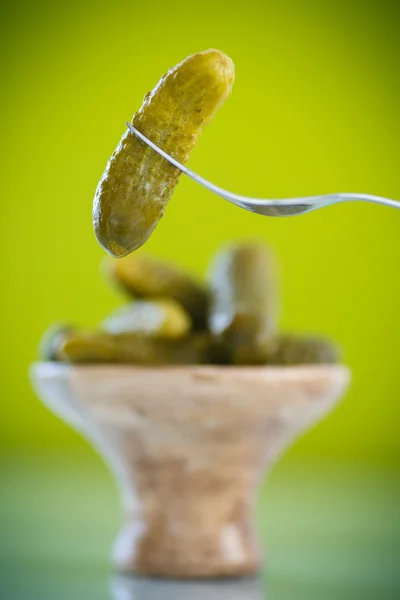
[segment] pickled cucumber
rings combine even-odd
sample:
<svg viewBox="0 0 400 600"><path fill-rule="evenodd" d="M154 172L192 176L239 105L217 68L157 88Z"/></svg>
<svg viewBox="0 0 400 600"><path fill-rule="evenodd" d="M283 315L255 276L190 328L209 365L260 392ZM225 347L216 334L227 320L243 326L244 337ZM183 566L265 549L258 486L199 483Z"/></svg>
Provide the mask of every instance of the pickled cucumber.
<svg viewBox="0 0 400 600"><path fill-rule="evenodd" d="M65 324L54 324L45 333L42 338L39 347L39 355L42 361L58 361L58 350L60 345L66 334L73 332L76 328L71 325Z"/></svg>
<svg viewBox="0 0 400 600"><path fill-rule="evenodd" d="M277 330L277 310L278 290L274 257L264 246L253 243L241 243L226 247L216 256L210 271L210 290L173 266L139 253L117 260L107 260L108 275L135 300L117 309L100 326L100 331L81 331L70 325L55 325L46 332L40 345L40 355L43 360L73 363L121 363L141 365L217 364L222 365L278 365L282 366L337 363L341 357L337 346L323 337L280 334Z"/></svg>
<svg viewBox="0 0 400 600"><path fill-rule="evenodd" d="M93 224L98 241L108 253L116 257L125 256L142 245L150 236L162 215L179 177L180 172L128 131L123 136L118 147L112 156L100 181L95 196L93 210ZM163 76L152 92L146 95L142 106L132 119L133 125L150 139L182 163L187 161L203 129L230 94L234 78L234 67L230 58L220 51L212 49L188 57Z"/></svg>
<svg viewBox="0 0 400 600"><path fill-rule="evenodd" d="M137 301L121 307L115 311L103 322L102 326L103 330L114 334L127 333L134 333L146 335L152 337L175 339L181 338L186 336L190 330L191 326L191 322L190 318L184 309L178 303L171 299L163 299L165 300L143 301Z"/></svg>
<svg viewBox="0 0 400 600"><path fill-rule="evenodd" d="M105 332L71 332L64 335L62 341L60 338L57 353L58 360L73 363L129 363L141 365L160 365L199 364L208 362L209 350L209 339L207 335L199 334L178 340L157 339L141 335L127 333L119 334L113 334Z"/></svg>
<svg viewBox="0 0 400 600"><path fill-rule="evenodd" d="M157 259L138 253L136 253L122 259L107 261L105 268L108 275L114 282L134 297L143 298L159 299L171 298L180 304L188 313L195 329L203 329L206 324L209 296L204 286L195 279L182 271L178 268Z"/></svg>
<svg viewBox="0 0 400 600"><path fill-rule="evenodd" d="M338 347L327 339L315 336L303 337L291 335L280 335L274 342L270 349L267 364L283 365L324 364L337 363L340 359L340 353Z"/></svg>
<svg viewBox="0 0 400 600"><path fill-rule="evenodd" d="M252 243L231 246L219 253L212 266L210 275L211 301L208 324L216 344L220 347L219 354L222 361L236 364L262 364L266 362L270 345L277 332L277 287L275 279L275 265L272 257L264 246Z"/></svg>

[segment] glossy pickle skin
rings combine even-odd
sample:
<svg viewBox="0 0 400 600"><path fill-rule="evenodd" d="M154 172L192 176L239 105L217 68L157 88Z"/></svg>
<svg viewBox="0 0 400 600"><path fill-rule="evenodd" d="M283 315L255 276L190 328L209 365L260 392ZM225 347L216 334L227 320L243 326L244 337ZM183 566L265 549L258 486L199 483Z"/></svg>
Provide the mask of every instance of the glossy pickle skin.
<svg viewBox="0 0 400 600"><path fill-rule="evenodd" d="M205 287L193 277L176 267L160 260L141 253L135 253L124 258L105 262L106 275L118 286L134 298L161 299L170 298L182 306L190 317L195 330L205 329L209 302L209 295Z"/></svg>
<svg viewBox="0 0 400 600"><path fill-rule="evenodd" d="M96 190L93 209L93 221L96 237L104 249L113 256L122 257L139 248L149 237L155 228L178 181L180 172L142 142L132 132L126 131L110 160ZM210 121L220 106L230 95L234 79L234 67L230 58L220 51L211 49L188 57L163 76L153 91L146 95L142 106L132 119L133 125L150 139L182 163L187 161L203 129Z"/></svg>
<svg viewBox="0 0 400 600"><path fill-rule="evenodd" d="M213 337L217 355L222 363L240 364L265 364L268 359L269 349L277 329L277 287L275 279L275 264L273 258L263 245L248 243L230 246L218 253L212 265L210 276L211 297L208 324Z"/></svg>
<svg viewBox="0 0 400 600"><path fill-rule="evenodd" d="M185 337L189 332L191 328L191 321L189 316L183 308L178 303L171 299L162 299L158 300L137 301L121 307L115 310L102 324L102 330L112 334L133 333L154 338L177 339Z"/></svg>

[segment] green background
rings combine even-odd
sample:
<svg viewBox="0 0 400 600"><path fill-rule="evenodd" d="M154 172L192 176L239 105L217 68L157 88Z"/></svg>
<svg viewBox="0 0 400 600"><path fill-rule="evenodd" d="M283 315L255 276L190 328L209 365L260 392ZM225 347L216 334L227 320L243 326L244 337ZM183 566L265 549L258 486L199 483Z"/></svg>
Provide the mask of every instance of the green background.
<svg viewBox="0 0 400 600"><path fill-rule="evenodd" d="M123 300L101 278L99 266L104 256L93 235L91 220L92 201L97 182L129 119L162 73L191 53L214 46L230 54L237 68L233 95L203 135L189 166L214 182L242 194L277 198L343 191L360 191L400 199L398 160L400 134L398 57L400 48L399 8L397 1L210 2L139 2L123 0L74 2L19 1L1 4L1 131L0 226L1 269L0 320L1 358L0 444L4 477L9 483L1 505L8 524L3 553L9 554L10 541L25 514L25 527L47 511L38 490L52 481L48 457L67 457L70 495L57 505L76 517L82 507L74 503L73 465L88 464L87 477L102 490L112 485L105 470L95 478L97 459L83 440L42 406L33 393L27 376L42 332L54 321L67 321L93 327ZM392 525L399 515L387 508L388 496L379 478L397 481L400 450L399 302L400 214L387 208L364 204L341 205L298 218L274 220L247 213L223 201L183 177L146 251L176 262L204 276L211 256L225 240L256 237L272 245L281 263L282 303L282 329L326 334L339 342L353 374L351 389L342 403L328 419L297 442L275 471L281 486L271 477L271 497L280 506L284 495L299 488L291 484L307 464L316 466L307 471L314 501L323 498L330 471L363 474L359 484L357 477L339 477L337 490L355 489L334 523L343 524L342 516L362 503L365 511L363 534L352 533L360 548L370 544L385 549L385 563L400 556ZM270 533L285 566L283 540L290 527L284 513ZM304 547L319 552L314 536L304 529ZM34 495L38 505L17 504L14 499ZM331 511L327 507L319 526L329 527ZM111 499L105 514L117 514L116 504ZM373 536L371 522L381 537L381 547ZM101 556L105 555L108 542L104 537ZM29 457L29 477L23 477ZM294 554L297 545L286 539Z"/></svg>

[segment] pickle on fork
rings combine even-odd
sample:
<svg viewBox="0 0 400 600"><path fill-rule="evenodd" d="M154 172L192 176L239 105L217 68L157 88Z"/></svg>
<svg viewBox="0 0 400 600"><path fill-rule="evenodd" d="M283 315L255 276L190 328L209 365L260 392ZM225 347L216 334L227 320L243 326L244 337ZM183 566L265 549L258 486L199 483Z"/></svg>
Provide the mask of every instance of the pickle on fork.
<svg viewBox="0 0 400 600"><path fill-rule="evenodd" d="M178 181L180 172L142 142L132 133L127 130L111 158L98 185L93 205L93 221L96 237L105 250L115 257L123 257L141 246L149 237L155 228ZM220 106L230 94L234 79L234 67L231 59L219 50L210 49L190 56L169 71L161 79L153 91L146 95L142 106L132 119L133 126L182 163L187 161L203 129L210 121Z"/></svg>

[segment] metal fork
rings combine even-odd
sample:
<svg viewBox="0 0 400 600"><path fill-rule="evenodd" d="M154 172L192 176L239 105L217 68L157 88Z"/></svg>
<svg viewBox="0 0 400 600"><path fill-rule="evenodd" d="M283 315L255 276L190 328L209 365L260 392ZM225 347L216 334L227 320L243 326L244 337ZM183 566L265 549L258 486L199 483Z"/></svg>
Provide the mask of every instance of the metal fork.
<svg viewBox="0 0 400 600"><path fill-rule="evenodd" d="M137 137L179 170L210 191L220 196L226 200L244 209L261 215L273 217L281 217L297 215L339 203L355 201L360 201L384 205L396 208L400 208L400 202L382 197L367 194L349 193L339 193L333 194L280 200L252 198L232 193L215 185L194 172L165 152L134 127L129 121L126 124L129 130Z"/></svg>

